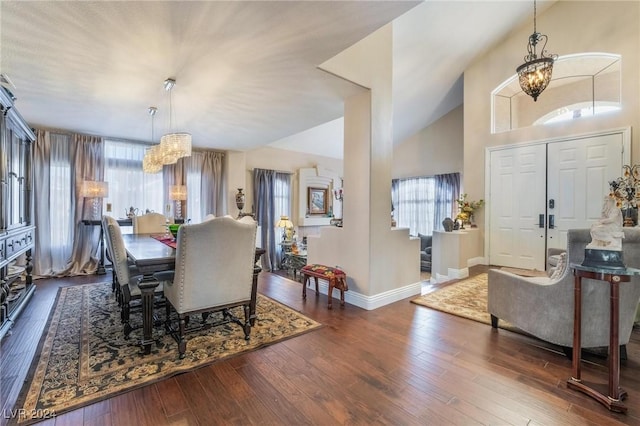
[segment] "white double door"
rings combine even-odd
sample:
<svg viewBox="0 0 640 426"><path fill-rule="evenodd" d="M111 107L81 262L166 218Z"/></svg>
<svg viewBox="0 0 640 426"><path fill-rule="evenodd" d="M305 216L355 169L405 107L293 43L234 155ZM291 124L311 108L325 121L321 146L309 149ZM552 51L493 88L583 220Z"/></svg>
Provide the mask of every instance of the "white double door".
<svg viewBox="0 0 640 426"><path fill-rule="evenodd" d="M600 217L604 198L609 192L609 182L620 176L624 159L629 158L625 133L621 132L494 150L490 152L489 179L489 263L493 265L545 270L547 248L566 248L568 229L588 228Z"/></svg>

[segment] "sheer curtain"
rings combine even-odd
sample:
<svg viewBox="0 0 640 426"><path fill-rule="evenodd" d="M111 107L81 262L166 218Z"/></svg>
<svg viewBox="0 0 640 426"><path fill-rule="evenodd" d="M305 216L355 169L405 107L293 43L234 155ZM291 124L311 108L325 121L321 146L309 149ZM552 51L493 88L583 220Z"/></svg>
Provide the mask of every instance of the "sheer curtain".
<svg viewBox="0 0 640 426"><path fill-rule="evenodd" d="M282 259L282 250L278 243L282 240L282 230L275 226L281 215L290 216L291 206L291 174L263 169L254 169L254 198L256 205L256 217L262 233L261 237L262 245L266 252L262 257L262 266L267 270L272 271L278 269Z"/></svg>
<svg viewBox="0 0 640 426"><path fill-rule="evenodd" d="M394 213L398 226L409 228L412 235L422 234L431 235L434 230L442 229L442 221L447 217L453 217L460 192L460 173L452 173L427 177L420 177L392 180L392 203L395 209Z"/></svg>
<svg viewBox="0 0 640 426"><path fill-rule="evenodd" d="M460 173L449 173L451 174L435 175L435 204L434 229L441 229L443 220L447 217L454 218L457 207L457 201L460 195Z"/></svg>
<svg viewBox="0 0 640 426"><path fill-rule="evenodd" d="M109 198L103 200L103 203L110 203L113 209L109 214L115 218L124 218L130 207L139 208L139 215L147 210L163 213L163 172L154 174L144 173L142 169L142 161L148 146L124 141L106 140L105 145L105 156L106 160L105 173L105 181L109 183Z"/></svg>
<svg viewBox="0 0 640 426"><path fill-rule="evenodd" d="M33 146L34 178L34 220L37 244L35 245L33 258L34 276L59 276L66 269L72 253L75 228L73 215L68 213L75 209L76 197L71 185L71 136L67 134L58 134L36 129L36 141Z"/></svg>
<svg viewBox="0 0 640 426"><path fill-rule="evenodd" d="M412 235L422 234L431 235L434 229L435 199L435 179L432 177L415 177L417 178L397 179L392 181L392 201L394 205L394 217L399 227L409 228Z"/></svg>
<svg viewBox="0 0 640 426"><path fill-rule="evenodd" d="M99 233L99 228L82 224L82 219L89 218L92 210L92 200L81 198L80 191L83 180L102 180L104 171L103 156L103 143L101 138L76 134L72 135L41 130L36 130L36 140L33 147L34 159L34 220L36 228L36 246L34 250L34 275L39 276L62 276L94 273L97 267L98 258L97 254Z"/></svg>

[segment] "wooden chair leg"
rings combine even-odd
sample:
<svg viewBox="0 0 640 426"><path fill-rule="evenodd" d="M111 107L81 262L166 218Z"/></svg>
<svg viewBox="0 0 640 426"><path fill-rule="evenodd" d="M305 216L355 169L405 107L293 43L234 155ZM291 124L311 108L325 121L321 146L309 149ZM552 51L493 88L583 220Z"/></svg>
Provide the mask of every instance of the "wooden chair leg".
<svg viewBox="0 0 640 426"><path fill-rule="evenodd" d="M328 309L332 309L332 298L333 290L335 286L335 278L334 280L333 278L329 280L328 297Z"/></svg>
<svg viewBox="0 0 640 426"><path fill-rule="evenodd" d="M314 277L315 283L315 285L316 297L320 296L319 295L319 290L318 281L318 277Z"/></svg>
<svg viewBox="0 0 640 426"><path fill-rule="evenodd" d="M185 329L186 327L185 322L186 322L184 316L180 315L179 326L179 340L178 344L179 348L179 356L182 360L185 356L186 348Z"/></svg>
<svg viewBox="0 0 640 426"><path fill-rule="evenodd" d="M302 298L305 299L306 299L307 294L306 293L306 289L308 281L310 277L306 275L303 274L302 277L303 289L302 294Z"/></svg>

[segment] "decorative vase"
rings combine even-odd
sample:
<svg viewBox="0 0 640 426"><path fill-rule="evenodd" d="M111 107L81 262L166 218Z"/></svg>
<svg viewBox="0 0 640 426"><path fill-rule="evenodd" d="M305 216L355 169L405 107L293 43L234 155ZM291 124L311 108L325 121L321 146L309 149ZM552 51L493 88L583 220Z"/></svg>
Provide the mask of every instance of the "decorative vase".
<svg viewBox="0 0 640 426"><path fill-rule="evenodd" d="M241 214L245 204L245 195L242 191L244 190L242 188L238 188L238 191L235 196L235 199L237 207Z"/></svg>

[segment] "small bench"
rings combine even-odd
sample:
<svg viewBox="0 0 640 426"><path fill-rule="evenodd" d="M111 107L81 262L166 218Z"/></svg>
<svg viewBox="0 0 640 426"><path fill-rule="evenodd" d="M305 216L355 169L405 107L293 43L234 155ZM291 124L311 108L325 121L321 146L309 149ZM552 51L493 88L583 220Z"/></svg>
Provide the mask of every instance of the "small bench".
<svg viewBox="0 0 640 426"><path fill-rule="evenodd" d="M302 297L306 300L306 290L309 278L313 277L315 280L316 297L319 295L318 282L318 278L327 280L329 284L328 293L328 309L332 309L332 295L334 287L340 291L341 306L344 306L344 292L348 290L345 272L339 269L318 264L311 264L303 267L300 271L302 276L303 290Z"/></svg>

